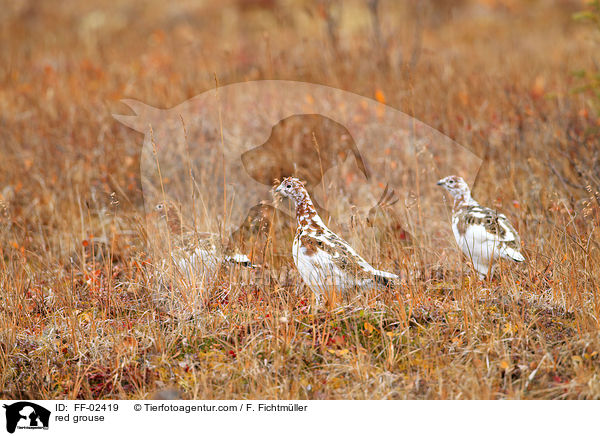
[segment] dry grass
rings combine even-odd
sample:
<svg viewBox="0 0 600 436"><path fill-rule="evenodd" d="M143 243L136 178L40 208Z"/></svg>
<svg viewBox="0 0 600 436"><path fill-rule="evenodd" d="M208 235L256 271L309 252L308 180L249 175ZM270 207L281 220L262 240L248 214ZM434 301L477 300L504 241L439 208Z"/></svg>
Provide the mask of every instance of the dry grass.
<svg viewBox="0 0 600 436"><path fill-rule="evenodd" d="M577 84L571 70L592 68L598 52L594 30L569 19L582 6L577 2L462 1L382 2L375 18L364 1L347 2L342 8L299 1L237 1L218 9L210 4L116 1L108 9L89 1L67 1L57 4L29 1L6 4L1 19L0 84L0 184L2 203L0 234L0 388L5 398L141 398L174 387L183 398L361 399L366 398L600 398L600 288L599 124L588 95L569 93ZM443 277L413 279L407 287L393 292L346 299L314 313L306 308L310 295L288 267L263 287L247 281L225 280L219 284L229 297L208 299L206 310L193 320L170 318L155 305L144 227L139 161L142 137L111 119L111 113L125 112L118 100L130 96L160 107L169 107L213 87L215 73L221 84L253 79L287 79L321 83L378 98L436 128L486 158L475 187L475 197L507 213L524 239L528 261L522 268L503 269L496 281L485 285L458 271Z"/></svg>

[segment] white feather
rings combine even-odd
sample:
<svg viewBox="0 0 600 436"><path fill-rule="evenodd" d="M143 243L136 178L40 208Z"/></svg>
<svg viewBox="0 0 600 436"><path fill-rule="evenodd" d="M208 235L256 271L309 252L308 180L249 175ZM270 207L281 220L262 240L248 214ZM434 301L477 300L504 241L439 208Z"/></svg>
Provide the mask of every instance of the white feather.
<svg viewBox="0 0 600 436"><path fill-rule="evenodd" d="M395 274L380 271L374 268L360 256L345 241L330 230L326 226L318 215L308 193L301 182L297 178L289 177L284 179L277 188L276 192L293 200L295 204L298 223L297 233L293 243L292 253L295 264L302 279L317 296L332 289L342 291L353 288L375 287L376 282L399 279Z"/></svg>
<svg viewBox="0 0 600 436"><path fill-rule="evenodd" d="M307 285L317 296L332 289L336 290L343 291L353 288L363 288L375 286L375 279L360 279L349 273L339 268L333 260L333 256L325 251L318 249L307 256L306 248L302 247L297 237L294 242L292 251L294 262L302 279ZM368 263L364 262L366 267L365 270L370 272L374 275L378 275L390 279L399 279L397 275L377 270L370 266Z"/></svg>
<svg viewBox="0 0 600 436"><path fill-rule="evenodd" d="M517 247L520 241L519 237L505 216L485 207L480 206L472 197L469 187L461 177L455 176L448 176L438 181L437 184L444 187L454 198L454 203L452 223L452 227L455 238L462 252L471 259L474 267L481 276L493 274L495 260L502 258L520 262L526 259L513 247ZM486 230L486 223L491 231Z"/></svg>
<svg viewBox="0 0 600 436"><path fill-rule="evenodd" d="M467 225L464 234L461 235L458 229L458 220L455 216L453 219L452 227L455 238L461 250L472 262L474 267L478 273L484 276L493 274L495 262L500 258L508 259L521 262L525 260L521 254L512 248L507 246L505 242L514 240L515 236L506 228L506 236L501 238L494 234L489 233L483 225L479 224L475 224Z"/></svg>

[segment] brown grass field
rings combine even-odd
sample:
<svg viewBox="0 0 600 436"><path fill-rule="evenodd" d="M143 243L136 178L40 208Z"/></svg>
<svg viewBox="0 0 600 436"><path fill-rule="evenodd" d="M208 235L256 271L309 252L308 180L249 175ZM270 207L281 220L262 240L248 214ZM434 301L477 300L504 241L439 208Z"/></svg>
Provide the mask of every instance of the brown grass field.
<svg viewBox="0 0 600 436"><path fill-rule="evenodd" d="M592 25L573 20L572 15L587 6L581 1L464 0L311 2L302 0L243 0L219 2L175 2L129 0L40 2L1 2L0 30L0 397L8 399L123 399L169 397L189 399L600 399L600 104L593 90L573 92L587 83L576 71L598 72L600 32ZM317 310L307 309L311 295L295 274L290 256L267 262L275 271L266 283L226 276L195 317L174 317L156 305L141 186L140 157L143 136L114 120L111 114L129 111L119 100L130 97L165 109L215 87L215 76L220 85L259 79L286 79L329 85L381 101L428 124L485 159L474 188L475 198L506 213L522 237L526 264L503 267L492 282L479 282L467 267L450 266L441 274L413 273L407 285L376 296L364 295L329 302ZM287 253L292 233L266 239L267 253ZM393 233L378 236L392 246L400 246ZM362 248L372 259L374 245ZM411 250L397 249L410 259Z"/></svg>

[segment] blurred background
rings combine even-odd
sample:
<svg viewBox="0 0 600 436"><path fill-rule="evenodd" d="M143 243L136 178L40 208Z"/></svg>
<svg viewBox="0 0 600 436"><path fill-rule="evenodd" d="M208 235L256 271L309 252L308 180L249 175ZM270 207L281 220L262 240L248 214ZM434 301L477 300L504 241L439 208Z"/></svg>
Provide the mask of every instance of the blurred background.
<svg viewBox="0 0 600 436"><path fill-rule="evenodd" d="M220 2L186 1L168 3L160 1L82 1L40 2L23 0L4 2L0 16L1 35L0 68L2 119L0 145L3 151L0 175L3 186L29 200L56 184L66 190L79 189L81 196L93 189L99 195L121 190L134 206L141 202L138 165L141 136L113 121L110 113L128 113L120 98L134 98L165 109L221 84L260 79L282 79L306 81L337 87L379 100L415 117L493 162L492 176L478 181L495 194L502 180L520 175L524 186L542 191L549 181L532 173L531 168L544 163L527 162L531 157L549 156L568 141L568 135L598 124L592 94L572 94L587 82L573 73L594 70L598 49L594 27L573 19L571 15L586 8L582 1L441 0L407 1L364 0L348 1L241 0ZM40 207L69 207L70 199L59 196L51 203L40 197ZM566 188L557 178L552 178L559 188Z"/></svg>

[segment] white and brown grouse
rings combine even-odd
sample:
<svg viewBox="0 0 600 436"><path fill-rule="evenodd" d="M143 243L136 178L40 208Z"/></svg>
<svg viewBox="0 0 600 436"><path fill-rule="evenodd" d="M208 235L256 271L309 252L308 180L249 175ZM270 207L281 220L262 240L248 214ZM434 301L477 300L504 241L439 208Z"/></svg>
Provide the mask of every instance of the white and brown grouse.
<svg viewBox="0 0 600 436"><path fill-rule="evenodd" d="M520 252L520 238L513 226L509 222L506 216L488 208L482 206L472 198L469 186L460 176L449 176L438 181L437 184L445 188L454 197L454 203L452 219L452 227L455 238L462 252L472 261L474 268L481 278L493 275L496 261L500 258L522 263L525 259Z"/></svg>
<svg viewBox="0 0 600 436"><path fill-rule="evenodd" d="M192 231L184 228L179 210L172 203L168 207L162 203L155 205L154 214L157 234L153 235L161 251L160 255L163 259L160 267L166 274L169 270L177 276L191 282L210 284L215 279L221 264L232 266L253 267L249 258L244 254L234 251L230 244L224 243L219 235L213 233ZM168 261L169 257L174 270L170 270Z"/></svg>
<svg viewBox="0 0 600 436"><path fill-rule="evenodd" d="M377 285L390 286L400 279L397 275L375 269L367 262L343 239L327 228L317 213L308 193L303 184L296 178L289 177L284 179L274 192L289 198L295 203L296 220L298 225L293 244L293 258L296 266L303 280L317 297L332 290L346 291L350 289L366 289L376 287Z"/></svg>

